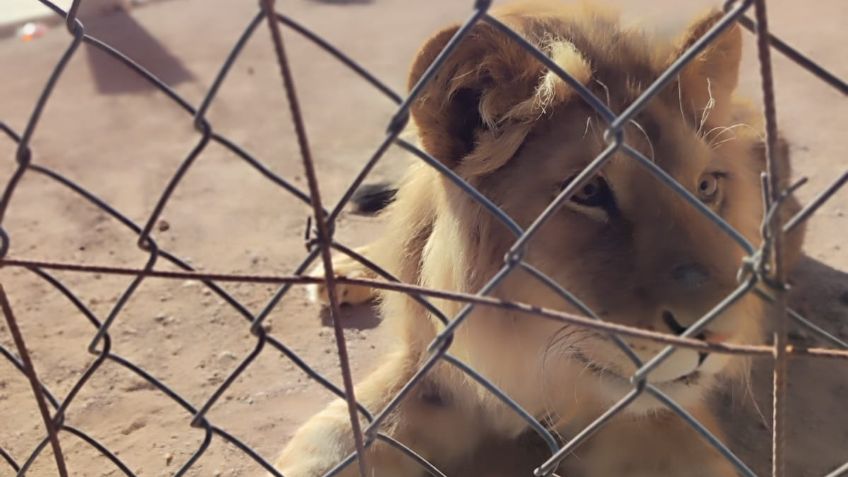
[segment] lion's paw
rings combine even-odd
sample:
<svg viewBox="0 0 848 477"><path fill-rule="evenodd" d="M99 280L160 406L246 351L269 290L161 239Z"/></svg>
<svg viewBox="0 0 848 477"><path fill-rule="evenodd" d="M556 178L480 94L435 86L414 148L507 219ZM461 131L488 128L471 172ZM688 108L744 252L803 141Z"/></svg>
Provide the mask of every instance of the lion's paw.
<svg viewBox="0 0 848 477"><path fill-rule="evenodd" d="M355 305L367 303L374 298L374 291L371 287L341 283L335 283L336 294L339 304ZM352 279L371 278L373 274L362 264L346 256L333 256L333 262L334 276L338 278L348 278ZM329 298L326 283L308 284L306 290L309 301L329 307ZM319 263L308 272L308 276L322 278L326 277L323 263Z"/></svg>

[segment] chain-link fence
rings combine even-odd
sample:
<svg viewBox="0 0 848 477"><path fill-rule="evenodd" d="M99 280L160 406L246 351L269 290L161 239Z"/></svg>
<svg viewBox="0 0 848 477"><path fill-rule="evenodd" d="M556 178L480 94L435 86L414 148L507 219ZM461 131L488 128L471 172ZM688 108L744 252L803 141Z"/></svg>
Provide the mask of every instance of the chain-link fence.
<svg viewBox="0 0 848 477"><path fill-rule="evenodd" d="M647 381L648 374L680 347L706 352L772 357L774 363L773 476L784 476L786 363L793 356L848 359L848 344L809 321L786 305L785 273L779 262L782 236L800 225L848 181L847 171L787 223L779 223L777 211L801 181L785 189L775 162L776 126L770 54L772 47L844 95L848 92L847 84L773 35L768 30L765 0L730 1L724 5L725 16L699 38L622 113L617 115L579 81L489 12L490 1L476 0L470 16L406 96L397 93L335 47L276 9L273 0L264 0L227 57L200 105L193 105L150 72L108 44L88 35L77 15L81 0L75 0L67 13L47 0L38 0L65 18L71 42L54 68L22 133L0 121L0 128L16 144L16 170L5 187L0 204L0 225L11 205L13 195L23 175L39 174L70 190L139 236L137 246L149 256L145 267L138 269L20 260L7 256L11 237L0 227L2 267L22 267L49 283L89 320L95 332L87 351L96 357L65 396L57 396L38 379L7 297L0 287L0 305L17 349L0 348L3 357L28 378L44 421L45 437L29 455L16 456L0 446L1 465L23 476L48 445L52 447L59 475L68 475L58 435L68 432L90 445L128 476L136 475L116 453L64 419L68 408L105 362L110 361L136 374L187 412L187 424L206 433L201 445L174 475L182 475L194 466L215 438L237 447L273 475L281 475L264 457L207 417L220 398L266 348L276 349L329 391L347 401L356 450L327 475L333 475L356 462L364 473L365 461L356 457L379 439L420 464L422 470L437 477L444 473L412 450L380 430L387 417L437 363L447 363L471 377L524 419L549 447L549 458L538 466L534 475L553 476L559 463L591 435L643 394L652 395L694 428L744 476L756 474L704 426L656 386ZM617 153L624 153L705 216L746 251L738 288L678 336L605 322L555 282L524 261L525 246L544 223ZM428 153L399 137L408 121L410 106L468 32L479 22L487 23L520 45L566 83L606 121L606 149L570 183L526 230L478 191ZM736 21L756 34L765 112L768 172L764 182L765 215L762 246L755 246L652 161L623 140L622 128L674 79L691 60ZM67 65L84 42L127 66L190 115L201 137L166 186L146 222L139 224L67 177L32 161L31 142L42 112ZM436 169L501 221L516 237L500 271L476 294L427 289L401 282L360 255L334 240L332 231L340 213L386 151L393 145L404 149ZM572 439L561 443L543 423L464 362L449 354L454 333L477 307L502 307L611 334L620 348L637 364L631 391ZM312 207L314 229L306 257L292 275L268 276L199 273L187 261L162 248L150 235L162 212L197 157L211 143L217 143L261 171L268 180ZM112 351L111 328L143 281L150 277L199 281L241 315L256 341L254 349L200 406L195 405L133 362ZM350 184L340 200L329 209L324 206L280 29L280 24L309 39L359 75L398 105L382 143ZM367 409L356 401L335 289L340 282L409 294L444 324L422 366L383 409ZM205 116L243 47L264 22L269 28L298 140L308 187L306 191L277 175L228 137L216 131ZM262 323L292 286L322 282L303 273L319 258L323 263L343 381L341 389L315 370L284 343L266 333ZM739 298L752 292L780 307L773 345L744 345L709 343L695 337ZM53 273L58 270L130 276L131 281L106 317L99 317ZM528 303L506 303L489 295L515 268L532 273L542 287L550 288L586 313L582 316L535 307ZM255 314L220 286L227 282L275 284L279 287L260 313ZM334 277L331 256L332 252L346 254L375 271L383 280ZM789 323L806 327L835 349L793 347L786 342ZM621 337L651 339L668 346L647 362L641 362ZM457 316L443 316L428 300L434 298L458 301L466 304ZM833 477L848 473L848 463L827 475ZM173 263L180 271L161 271L161 263ZM360 425L360 416L368 422L364 429ZM754 20L745 15L753 9Z"/></svg>

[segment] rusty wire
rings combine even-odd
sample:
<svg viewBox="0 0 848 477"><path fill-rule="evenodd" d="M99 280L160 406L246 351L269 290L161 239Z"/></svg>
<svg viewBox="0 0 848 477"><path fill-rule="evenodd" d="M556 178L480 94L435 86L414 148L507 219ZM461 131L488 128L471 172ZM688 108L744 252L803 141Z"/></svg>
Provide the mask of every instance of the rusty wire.
<svg viewBox="0 0 848 477"><path fill-rule="evenodd" d="M419 464L423 471L436 476L444 474L412 449L379 431L383 421L437 362L444 362L467 374L523 418L548 444L551 456L534 471L536 476L551 476L566 456L643 393L651 394L686 421L744 475L756 475L730 449L665 394L645 380L651 370L679 348L737 354L771 356L774 361L773 477L784 477L784 457L786 361L791 357L848 359L846 343L813 324L786 305L783 287L786 276L780 261L781 236L804 221L846 183L847 171L786 224L779 223L779 207L787 194L773 159L776 129L770 47L783 54L845 95L846 83L769 32L764 0L727 1L723 18L688 49L620 115L613 114L597 97L522 37L488 13L491 1L477 0L470 16L406 96L399 95L338 49L275 8L273 0L264 0L224 61L199 107L193 106L154 75L111 46L87 34L76 14L82 1L75 0L66 13L48 0L37 0L64 17L71 40L43 88L22 135L2 121L0 128L17 146L14 159L18 165L0 197L0 266L25 268L55 288L92 324L95 334L88 351L96 357L65 397L57 399L37 377L2 287L0 303L15 339L17 354L0 346L0 355L29 378L45 423L46 436L22 463L0 446L0 459L22 477L49 442L53 447L59 475L66 475L58 435L66 431L96 449L128 477L136 475L114 453L83 431L66 423L64 417L73 400L105 361L116 363L145 380L187 412L190 426L204 430L204 439L194 453L174 474L181 475L191 469L216 437L236 447L276 477L281 475L266 459L235 436L211 423L206 416L218 399L268 346L278 351L335 395L347 400L356 450L326 475L334 475L357 460L361 475L365 475L365 450L378 439ZM624 152L711 221L751 256L759 258L759 268L749 268L738 289L678 337L603 321L575 297L523 260L525 245L534 232L618 151ZM472 26L485 21L519 44L577 91L579 96L606 120L608 148L578 175L526 230L518 226L507 214L425 151L398 137L409 119L409 107ZM661 169L623 141L620 129L707 45L736 22L756 31L766 128L768 168L763 246L758 249ZM72 180L32 161L30 140L53 90L81 43L89 44L122 63L165 94L190 115L201 138L176 170L146 222L140 225ZM501 269L478 293L471 294L429 289L403 283L332 238L335 221L357 188L391 145L404 149L438 170L514 232L517 238ZM545 426L467 364L448 353L454 333L477 306L505 308L538 317L591 328L608 333L637 364L631 392L562 446ZM199 273L183 260L160 247L149 233L195 159L211 141L224 146L277 186L312 207L316 235L305 258L292 275L275 276ZM139 285L149 277L200 281L244 317L257 341L253 350L201 406L194 405L140 367L112 351L109 329ZM384 140L330 211L323 208L319 187L279 24L289 27L342 62L398 106ZM431 346L431 355L384 409L370 410L356 402L344 337L339 321L335 285L347 283L407 293L446 324ZM7 258L11 238L1 226L20 179L26 174L41 174L74 192L138 235L137 246L149 255L145 267L137 269ZM205 115L240 51L264 19L268 23L309 186L306 192L273 172L241 146L216 131ZM261 324L292 286L320 282L327 284L343 386L340 390L279 340L266 334ZM772 346L709 343L692 338L741 296L756 293L782 310ZM97 318L69 287L49 272L58 270L132 276L130 284L104 319ZM584 316L496 299L487 295L508 275L519 267L578 307ZM276 284L279 288L261 312L255 315L218 285L227 282ZM330 251L335 249L374 270L383 280L334 277ZM786 342L786 330L791 319L840 349L795 347ZM651 339L669 346L647 363L641 363L621 340L623 336ZM445 317L428 303L431 298L454 300L466 305L456 317ZM325 267L325 278L319 279L302 275L319 256ZM181 271L163 271L156 268L163 261L176 265ZM827 476L835 477L848 471L848 463ZM744 15L753 5L755 22ZM368 420L367 428L360 429L360 418ZM774 261L773 267L763 267L763 260Z"/></svg>
<svg viewBox="0 0 848 477"><path fill-rule="evenodd" d="M772 477L783 477L785 473L785 464L784 453L786 436L785 395L787 388L787 355L786 351L788 327L785 281L786 277L782 257L782 225L779 220L779 214L767 214L763 229L766 244L770 240L769 252L762 259L772 261L773 265L770 276L764 282L773 293L778 310L773 340L774 344L772 436ZM778 136L776 105L770 52L767 8L765 0L755 0L755 28L763 98L763 113L765 120L765 138L767 170L767 180L763 181L763 194L767 212L778 206L782 198L781 178L776 156Z"/></svg>

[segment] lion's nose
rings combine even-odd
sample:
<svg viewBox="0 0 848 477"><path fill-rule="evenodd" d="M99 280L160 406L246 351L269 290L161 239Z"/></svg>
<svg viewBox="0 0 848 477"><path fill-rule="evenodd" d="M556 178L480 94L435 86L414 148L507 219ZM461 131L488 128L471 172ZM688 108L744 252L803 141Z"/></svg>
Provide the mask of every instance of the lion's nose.
<svg viewBox="0 0 848 477"><path fill-rule="evenodd" d="M683 334L686 330L686 327L677 321L676 317L674 315L671 311L666 310L662 312L662 319L671 332L677 335Z"/></svg>
<svg viewBox="0 0 848 477"><path fill-rule="evenodd" d="M672 333L679 335L683 334L688 329L676 320L676 316L670 311L666 310L662 312L662 320ZM692 337L700 340L709 341L708 335L711 334L708 332L701 332ZM705 352L698 352L698 366L702 365L708 356L709 354Z"/></svg>
<svg viewBox="0 0 848 477"><path fill-rule="evenodd" d="M675 283L685 289L692 290L700 288L708 282L710 276L708 270L704 266L697 263L686 263L674 267L671 271L671 278Z"/></svg>

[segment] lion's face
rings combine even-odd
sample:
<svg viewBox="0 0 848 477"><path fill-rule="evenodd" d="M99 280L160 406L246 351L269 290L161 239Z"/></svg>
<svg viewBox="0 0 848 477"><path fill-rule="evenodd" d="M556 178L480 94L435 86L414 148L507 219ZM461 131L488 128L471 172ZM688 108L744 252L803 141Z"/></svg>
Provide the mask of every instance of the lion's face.
<svg viewBox="0 0 848 477"><path fill-rule="evenodd" d="M737 274L745 251L712 222L631 158L620 152L546 223L529 243L525 259L578 297L604 320L678 335L737 288ZM660 102L649 107L626 131L624 140L642 152L753 243L757 245L762 214L759 174L765 168L757 134L749 130L737 131L715 140L716 130L708 135L692 127L672 105ZM585 106L577 105L558 111L535 127L515 157L500 170L480 180L479 187L521 225L527 227L573 177L606 148L597 119ZM550 353L558 359L574 359L609 386L615 397L620 397L622 387L636 367L603 333L577 332L566 326L551 337ZM731 371L727 355L704 355L691 350L679 350L651 375L649 380L671 393L693 394L691 388L708 384L715 375ZM749 293L696 337L715 342L753 343L760 341L765 306L761 298ZM577 311L526 275L510 282L503 293L522 300ZM626 340L644 362L657 354L665 346L650 341Z"/></svg>
<svg viewBox="0 0 848 477"><path fill-rule="evenodd" d="M619 152L537 231L523 258L588 305L603 320L678 335L740 287L736 277L746 252L714 223L624 152ZM494 29L481 24L460 45L412 109L424 148L464 177L526 229L568 183L607 147L604 137L606 124L571 88ZM763 214L760 178L766 163L757 113L733 99L741 55L741 33L735 25L699 54L623 131L625 142L645 155L757 247ZM611 16L589 10L522 11L520 7L504 13L501 19L529 39L616 112L621 113L687 48L719 19L716 13L694 22L678 45L657 45L638 32L623 30ZM637 367L605 334L526 318L521 325L530 328L543 360L561 360L595 384L593 392L613 401L631 387L628 380ZM717 376L739 374L745 362L737 358L680 349L650 374L649 379L680 402L698 398ZM491 216L473 205L463 193L449 192L452 214L474 224L464 224L476 277L483 277L498 269L515 238ZM767 306L760 296L746 294L695 337L706 341L744 343L761 342ZM507 298L579 313L578 309L520 269L496 293ZM413 83L455 30L446 30L424 47L413 69ZM649 341L626 340L644 363L665 347ZM786 263L791 264L800 251L801 233L787 241ZM786 176L788 165L784 147L778 152ZM798 209L793 201L783 215Z"/></svg>

